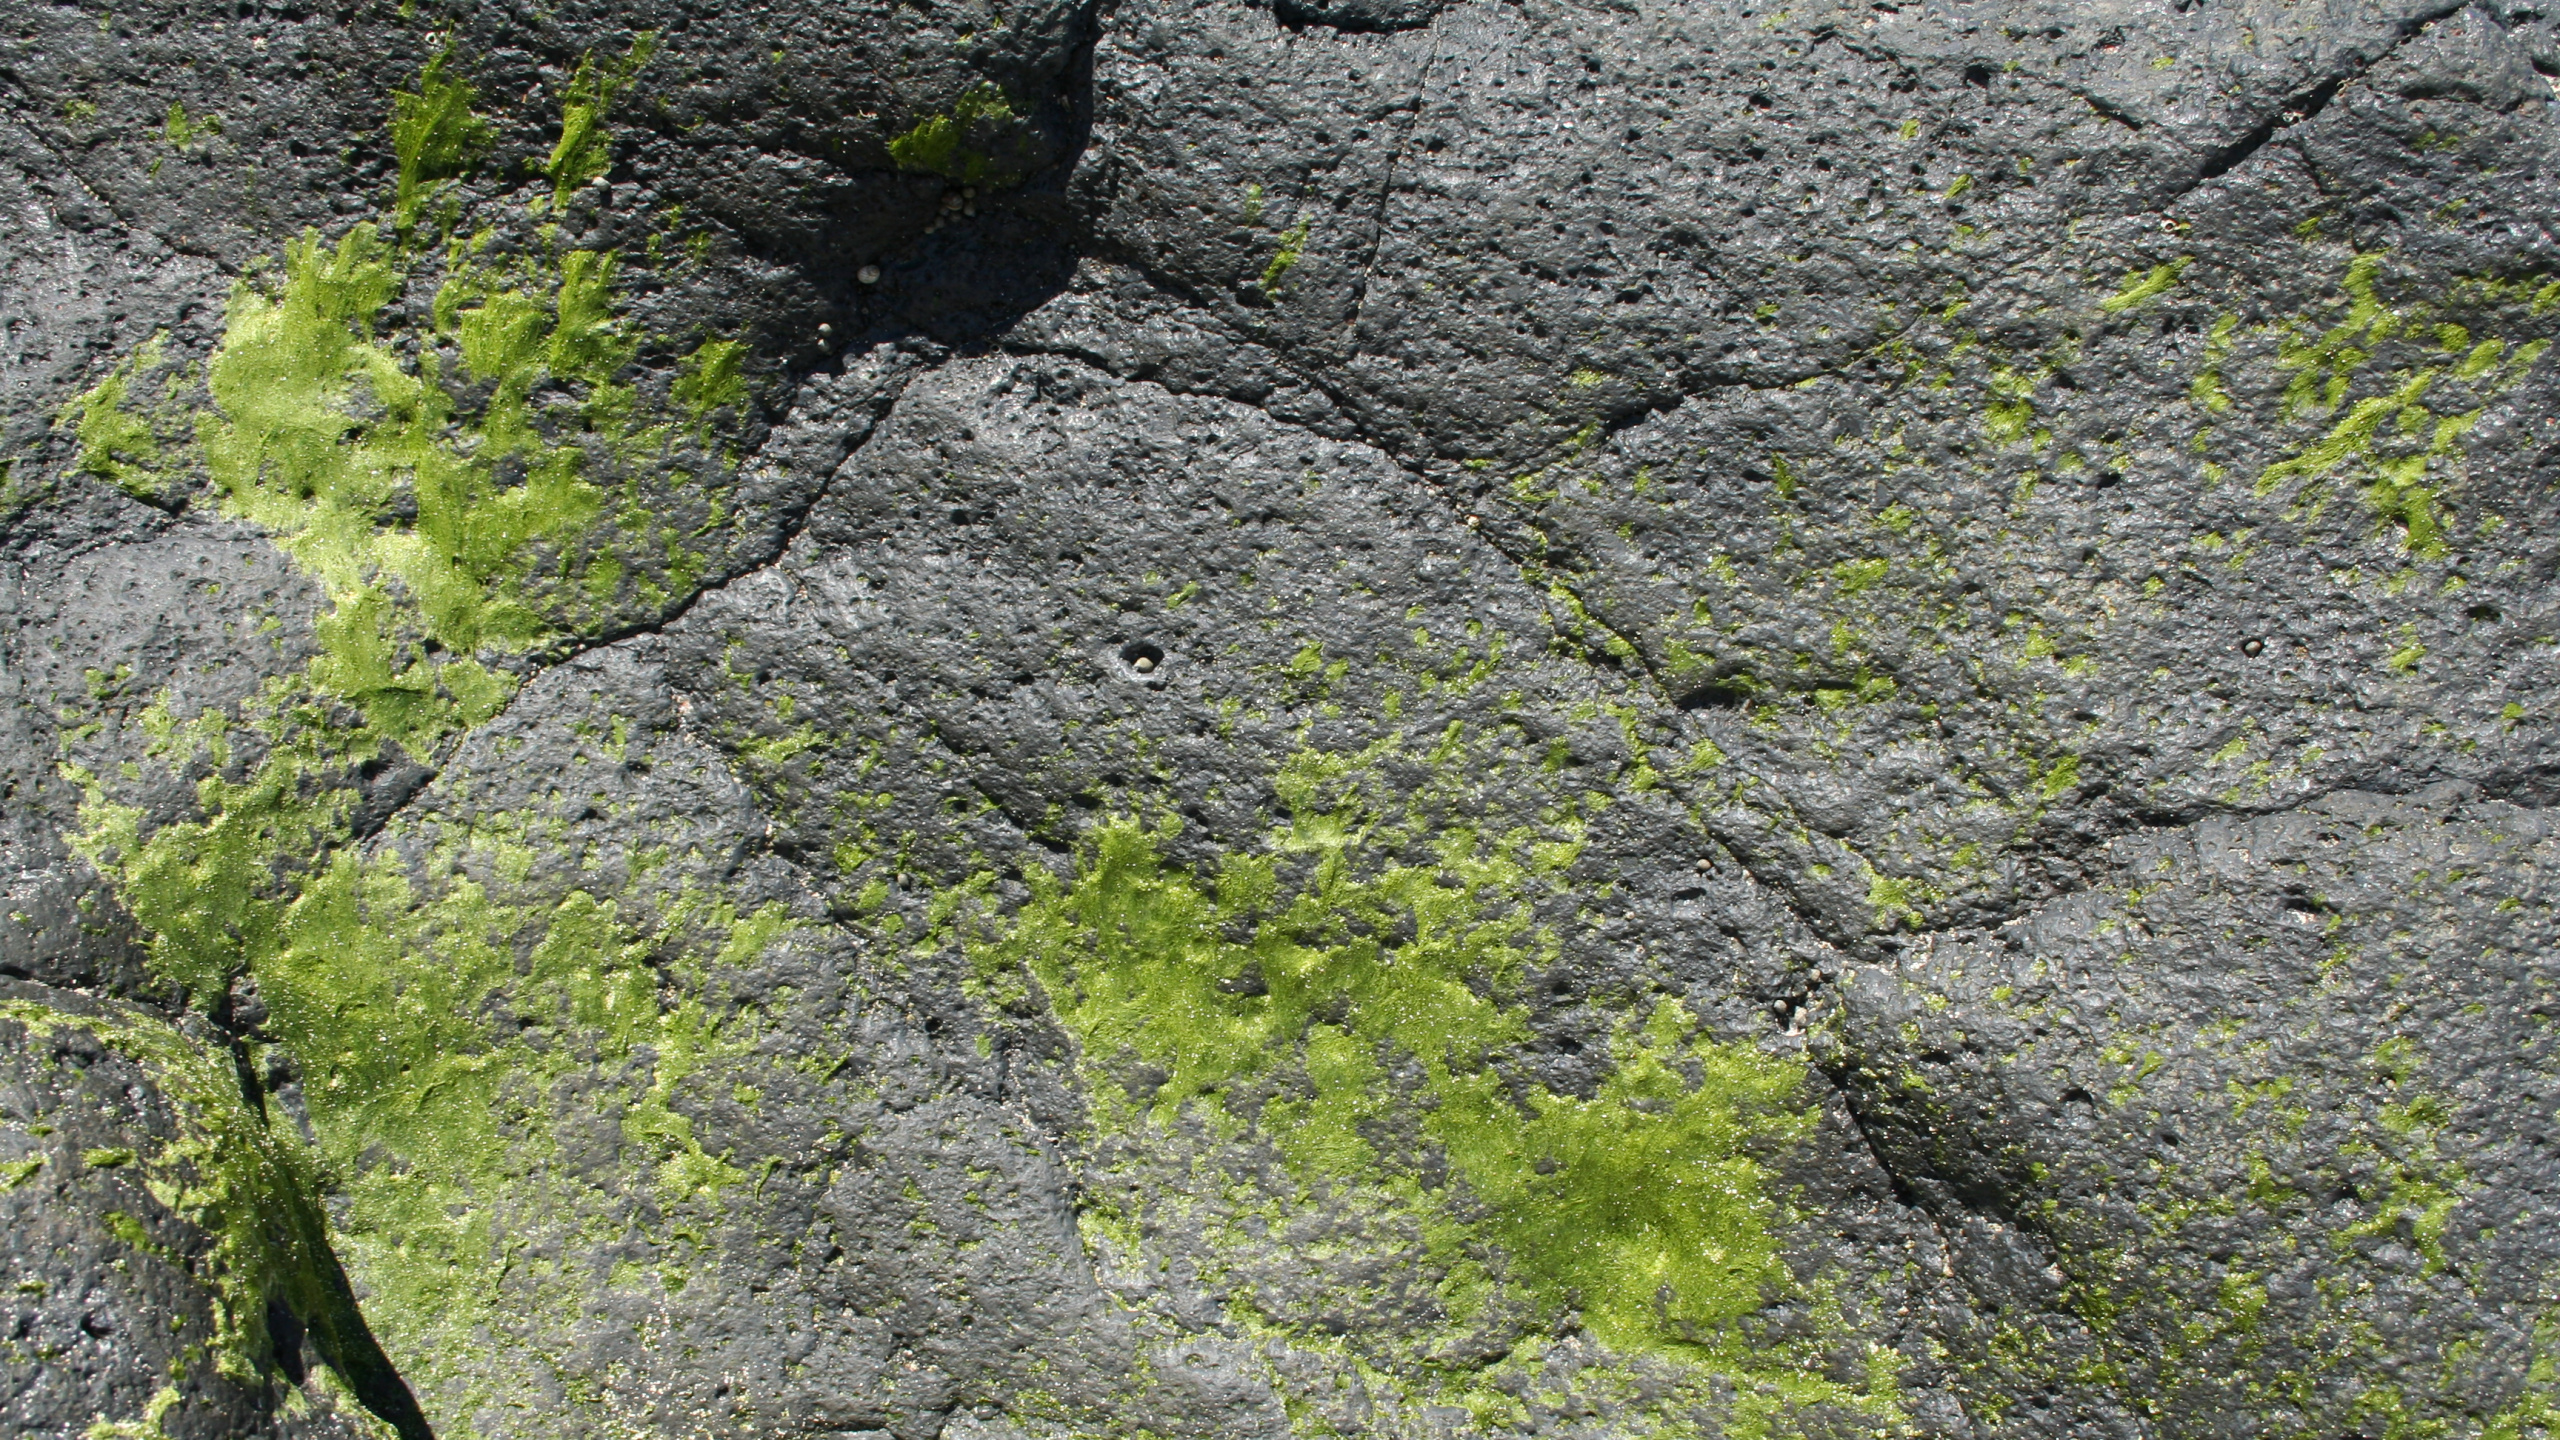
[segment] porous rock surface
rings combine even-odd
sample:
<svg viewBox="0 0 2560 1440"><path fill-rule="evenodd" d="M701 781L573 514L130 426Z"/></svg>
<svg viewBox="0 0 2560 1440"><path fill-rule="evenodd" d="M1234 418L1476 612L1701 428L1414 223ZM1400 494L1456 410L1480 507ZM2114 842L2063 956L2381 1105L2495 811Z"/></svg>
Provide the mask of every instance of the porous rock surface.
<svg viewBox="0 0 2560 1440"><path fill-rule="evenodd" d="M2513 0L1358 0L342 6L13 0L0 10L0 682L10 697L0 749L0 1413L11 1433L181 1440L255 1434L896 1437L1685 1435L2539 1440L2560 1416L2554 753L2560 30Z"/></svg>

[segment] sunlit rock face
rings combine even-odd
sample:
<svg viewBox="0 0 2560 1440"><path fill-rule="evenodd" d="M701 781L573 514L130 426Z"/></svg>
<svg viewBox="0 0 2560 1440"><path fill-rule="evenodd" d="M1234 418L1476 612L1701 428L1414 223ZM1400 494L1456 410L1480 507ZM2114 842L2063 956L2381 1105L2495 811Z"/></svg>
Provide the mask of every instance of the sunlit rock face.
<svg viewBox="0 0 2560 1440"><path fill-rule="evenodd" d="M2547 1440L2560 1410L2552 958L2555 366L2560 35L2515 4L1556 4L1546 0L371 7L12 5L0 119L0 768L0 1416L27 1435L525 1437L1749 1437L1753 1440Z"/></svg>

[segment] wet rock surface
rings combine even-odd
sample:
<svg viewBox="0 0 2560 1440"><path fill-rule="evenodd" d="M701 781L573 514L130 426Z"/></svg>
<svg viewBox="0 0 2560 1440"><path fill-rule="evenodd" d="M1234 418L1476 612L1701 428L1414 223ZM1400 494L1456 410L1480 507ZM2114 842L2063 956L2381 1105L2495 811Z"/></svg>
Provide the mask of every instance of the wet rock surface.
<svg viewBox="0 0 2560 1440"><path fill-rule="evenodd" d="M2560 1408L2551 896L2556 247L2554 22L2509 4L1114 4L1096 7L14 7L0 33L0 595L7 914L0 916L0 1405L26 1434L1153 1436L1641 1434L2537 1438Z"/></svg>

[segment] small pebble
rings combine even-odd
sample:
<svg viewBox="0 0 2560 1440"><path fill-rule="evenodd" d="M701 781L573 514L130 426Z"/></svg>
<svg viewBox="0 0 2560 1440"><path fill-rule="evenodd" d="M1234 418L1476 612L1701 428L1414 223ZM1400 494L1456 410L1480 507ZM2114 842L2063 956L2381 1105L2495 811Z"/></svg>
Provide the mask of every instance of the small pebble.
<svg viewBox="0 0 2560 1440"><path fill-rule="evenodd" d="M1701 873L1708 872L1714 868L1714 863L1712 859L1702 856L1696 860L1694 868Z"/></svg>
<svg viewBox="0 0 2560 1440"><path fill-rule="evenodd" d="M1481 517L1477 515L1470 515L1465 519L1465 524L1470 528L1477 528L1481 526Z"/></svg>
<svg viewBox="0 0 2560 1440"><path fill-rule="evenodd" d="M2244 641L2241 647L2243 654L2250 657L2255 657L2261 654L2264 648L2264 642L2260 639L2253 637Z"/></svg>
<svg viewBox="0 0 2560 1440"><path fill-rule="evenodd" d="M832 327L830 323L825 322L821 322L816 327L818 334L822 337L828 336L832 334Z"/></svg>
<svg viewBox="0 0 2560 1440"><path fill-rule="evenodd" d="M873 265L865 265L858 270L857 277L858 282L864 285L876 284L881 278L881 273L880 267Z"/></svg>
<svg viewBox="0 0 2560 1440"><path fill-rule="evenodd" d="M963 202L960 196L955 193L946 193L942 200L942 208L947 211L959 210Z"/></svg>
<svg viewBox="0 0 2560 1440"><path fill-rule="evenodd" d="M963 200L974 200L977 196L977 190L973 187L964 187L961 193Z"/></svg>
<svg viewBox="0 0 2560 1440"><path fill-rule="evenodd" d="M1151 673L1156 667L1156 661L1150 657L1142 655L1132 662L1133 667L1138 673L1143 674Z"/></svg>

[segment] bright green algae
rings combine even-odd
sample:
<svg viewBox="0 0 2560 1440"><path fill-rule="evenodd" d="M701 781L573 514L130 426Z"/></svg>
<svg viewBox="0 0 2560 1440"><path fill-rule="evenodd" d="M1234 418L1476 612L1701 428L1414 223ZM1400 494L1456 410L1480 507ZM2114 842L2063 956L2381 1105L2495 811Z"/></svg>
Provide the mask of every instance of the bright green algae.
<svg viewBox="0 0 2560 1440"><path fill-rule="evenodd" d="M469 111L471 95L439 55L392 108L399 177L391 224L362 223L331 242L309 230L234 287L219 348L201 368L171 364L155 343L64 412L82 440L82 467L137 493L168 494L202 475L226 513L262 526L326 585L332 603L320 689L364 706L368 720L396 735L422 723L412 702L443 683L469 712L493 682L449 670L479 654L518 654L596 629L616 613L661 606L699 581L697 549L655 517L643 481L653 473L696 485L734 463L710 448L708 421L745 403L742 344L701 339L660 392L633 366L648 338L623 315L615 251L558 247L554 229L535 226L530 244L501 243L494 229L423 239L414 230L427 201L487 143L487 126ZM610 161L602 115L652 49L646 36L618 63L579 69L551 173L572 190ZM135 411L127 401L147 376L202 399L197 409ZM725 514L713 494L705 530Z"/></svg>
<svg viewBox="0 0 2560 1440"><path fill-rule="evenodd" d="M1864 1377L1845 1382L1808 1365L1806 1343L1773 1342L1750 1325L1774 1297L1809 1294L1786 1265L1782 1235L1797 1218L1772 1165L1812 1127L1801 1063L1705 1036L1676 999L1641 1002L1615 1030L1609 1073L1586 1098L1520 1078L1512 1060L1532 1038L1523 992L1531 971L1556 959L1556 936L1533 915L1538 896L1563 894L1579 845L1529 827L1496 830L1383 799L1368 765L1387 742L1364 755L1299 754L1277 779L1290 821L1204 875L1165 862L1175 827L1118 818L1091 831L1069 876L1031 869L1032 899L969 944L980 982L1000 1005L1046 1004L1078 1043L1103 1165L1116 1149L1155 1155L1091 1192L1088 1243L1143 1255L1152 1211L1213 1195L1281 1227L1310 1212L1360 1216L1367 1242L1331 1235L1327 1248L1419 1242L1410 1260L1434 1290L1438 1322L1416 1336L1351 1336L1347 1345L1377 1377L1467 1407L1496 1428L1520 1416L1518 1393L1547 1391L1545 1335L1568 1313L1615 1357L1571 1386L1634 1386L1621 1418L1647 1433L1762 1432L1792 1410L1819 1405L1888 1428L1897 1417L1891 1357L1873 1354ZM1305 1317L1229 1302L1246 1329L1322 1352L1345 1346ZM1268 1150L1282 1162L1279 1182L1249 1156ZM1490 1345L1501 1360L1457 1360Z"/></svg>
<svg viewBox="0 0 2560 1440"><path fill-rule="evenodd" d="M904 170L935 174L967 184L1007 185L1020 181L1022 173L993 151L1019 152L1023 144L1021 121L1004 89L983 81L957 98L948 114L928 115L888 143L889 156Z"/></svg>
<svg viewBox="0 0 2560 1440"><path fill-rule="evenodd" d="M394 94L390 127L398 166L398 180L392 208L395 227L404 234L411 231L442 182L464 175L493 139L488 123L472 111L474 93L469 85L449 73L450 51L434 56L423 70L415 91Z"/></svg>
<svg viewBox="0 0 2560 1440"><path fill-rule="evenodd" d="M611 108L656 50L656 32L642 32L623 57L600 67L592 54L583 57L570 83L560 135L546 163L545 174L553 183L553 204L562 206L576 190L607 173L611 165L611 136L605 120Z"/></svg>
<svg viewBox="0 0 2560 1440"><path fill-rule="evenodd" d="M147 489L164 492L200 472L226 513L265 528L327 591L317 657L232 717L145 712L154 755L175 770L197 765L200 819L142 834L140 811L116 803L101 777L78 771L90 794L84 850L127 883L162 972L200 996L214 994L274 926L269 911L290 895L263 884L277 865L307 865L343 836L348 802L330 778L397 748L424 757L497 712L518 681L496 661L591 632L628 605L652 606L695 583L701 561L652 519L636 474L650 464L683 475L703 461L691 439L711 409L744 401L734 342L706 341L681 368L669 404L650 404L628 375L642 341L619 313L613 252L536 250L491 260L487 232L424 248L364 223L331 244L309 231L234 289L222 341L200 372L203 404L176 445L131 436L151 424L116 407L129 379L124 369L82 403L81 430L114 431L106 463L161 462ZM404 204L476 144L467 91L444 73L441 55L394 111ZM430 265L439 276L425 324L406 331L387 325L387 312ZM244 725L260 758L243 776L225 731ZM644 550L658 573L635 576L627 561ZM615 490L599 478L617 471L634 477Z"/></svg>
<svg viewBox="0 0 2560 1440"><path fill-rule="evenodd" d="M1445 836L1440 866L1394 866L1367 880L1350 875L1347 837L1284 833L1282 844L1321 851L1312 884L1284 900L1273 894L1271 857L1234 856L1210 886L1160 865L1152 833L1125 821L1101 830L1089 866L1072 885L1049 883L987 960L1028 965L1090 1055L1131 1052L1171 1073L1149 1104L1119 1117L1124 1123L1168 1123L1189 1101L1220 1103L1226 1121L1245 1123L1223 1100L1236 1091L1273 1088L1254 1119L1304 1178L1379 1176L1394 1164L1362 1131L1395 1089L1385 1057L1412 1056L1428 1077L1415 1095L1424 1134L1441 1150L1519 1279L1551 1309L1574 1299L1595 1335L1621 1350L1713 1351L1720 1328L1760 1307L1763 1287L1780 1283L1767 1174L1745 1142L1791 1137L1805 1121L1788 1107L1802 1074L1747 1047L1696 1043L1688 1014L1668 999L1617 1037L1615 1073L1589 1101L1533 1088L1524 1107L1492 1063L1494 1049L1528 1039L1523 1012L1482 995L1468 981L1517 984L1524 919L1481 909L1515 861L1464 833ZM1395 946L1353 931L1390 927L1402 915L1414 920L1414 938ZM1426 1188L1405 1175L1385 1182L1419 1204ZM1236 994L1249 971L1266 993ZM1229 926L1251 926L1251 940L1226 939Z"/></svg>
<svg viewBox="0 0 2560 1440"><path fill-rule="evenodd" d="M78 1030L144 1069L167 1100L176 1135L134 1160L154 1197L213 1237L215 1250L207 1270L215 1329L210 1350L218 1371L232 1379L253 1383L269 1346L265 1305L272 1295L300 1299L301 1275L315 1260L308 1247L317 1236L299 1231L294 1220L307 1217L309 1176L297 1149L278 1142L245 1106L229 1065L161 1022L123 1013L92 1015L61 1011L23 999L0 999L0 1016L39 1038L64 1029Z"/></svg>
<svg viewBox="0 0 2560 1440"><path fill-rule="evenodd" d="M62 408L61 422L72 430L79 445L78 471L112 483L138 498L155 498L160 483L155 471L163 455L154 424L129 407L141 397L131 393L136 376L161 369L165 349L158 340L146 344L89 391Z"/></svg>
<svg viewBox="0 0 2560 1440"><path fill-rule="evenodd" d="M704 562L693 532L669 527L647 484L697 490L735 470L714 439L747 396L742 344L705 339L655 388L634 364L647 340L624 316L617 254L556 246L547 227L522 246L419 222L488 136L442 56L392 106L400 178L389 224L365 223L332 240L308 231L234 288L220 346L198 367L147 349L69 410L89 471L146 498L208 493L227 515L261 526L319 582L327 599L311 661L235 708L190 711L169 695L137 714L142 763L68 770L86 791L80 844L145 931L155 971L207 1009L250 976L301 1082L317 1149L261 1141L299 1166L287 1188L307 1194L316 1177L344 1198L336 1241L368 1293L370 1320L445 1434L472 1434L489 1406L566 1382L550 1356L490 1351L506 1325L502 1281L573 1314L589 1281L556 1257L509 1255L546 1226L598 1236L655 1234L677 1252L745 1173L703 1149L674 1101L704 1066L735 1061L755 1023L703 999L791 928L771 906L747 913L697 882L635 866L564 888L531 877L561 839L527 816L422 828L399 820L369 852L352 850L355 769L387 758L440 759L505 705L532 661L697 587ZM645 44L613 66L582 68L551 177L564 196L610 163L603 111L646 57ZM644 1164L636 1188L560 1164L559 1126L610 1124ZM134 799L147 772L188 781L195 813L158 822ZM196 403L138 409L146 380ZM717 492L695 495L707 529L723 515ZM686 978L688 999L659 993L668 974ZM603 1079L610 1104L572 1103Z"/></svg>
<svg viewBox="0 0 2560 1440"><path fill-rule="evenodd" d="M557 899L509 880L529 859L523 837L486 831L447 841L420 867L342 855L285 916L282 944L258 966L277 1036L313 1076L305 1085L319 1148L351 1203L340 1233L386 1345L437 1407L443 1432L472 1434L483 1410L550 1381L578 1378L508 1310L535 1297L561 1319L586 1302L595 1282L576 1254L555 1254L547 1241L565 1232L597 1243L646 1239L677 1268L747 1172L704 1147L675 1101L708 1069L733 1080L757 1030L754 1017L717 1004L718 978L758 955L790 926L776 911L744 916L707 893L571 889ZM628 1175L588 1172L563 1151L564 1136L599 1126L617 1136ZM678 994L660 993L670 972Z"/></svg>
<svg viewBox="0 0 2560 1440"><path fill-rule="evenodd" d="M491 387L477 424L460 426L431 349L411 368L374 329L403 280L401 254L362 226L332 247L307 234L289 248L271 289L247 281L235 292L224 341L205 368L210 408L197 418L198 454L227 511L263 527L326 587L332 608L319 622L320 653L300 676L280 677L238 715L174 715L157 705L142 716L154 756L175 771L194 771L199 818L144 831L142 811L114 800L110 784L88 772L83 851L122 881L127 904L150 934L156 968L196 997L212 997L274 946L295 888L276 886L277 866L312 866L345 836L352 801L331 779L396 747L422 757L497 711L516 683L473 653L523 648L558 635L557 623L526 596L534 552L582 537L603 509L603 491L582 475L583 449L543 440L526 415L531 385L549 375L587 380L587 407L607 423L628 409L627 391L608 378L629 356L602 299L611 258L571 251L548 286L494 289L467 267L438 294L439 333L457 341L466 375ZM235 726L261 757L244 775L233 767ZM414 501L414 525L386 523L386 507L404 493ZM500 489L498 466L521 462L524 482ZM375 413L363 422L352 411L360 394Z"/></svg>
<svg viewBox="0 0 2560 1440"><path fill-rule="evenodd" d="M2348 315L2311 339L2288 327L2279 348L2278 365L2289 374L2282 407L2285 418L2338 416L2320 438L2264 468L2256 480L2257 493L2302 492L2300 499L2316 501L2318 483L2335 475L2349 479L2378 520L2399 530L2410 553L2434 559L2447 553L2442 494L2446 476L2464 455L2463 438L2480 417L2489 399L2513 384L2550 346L2549 338L2472 340L2469 328L2440 320L2437 308L2423 303L2388 306L2375 292L2383 255L2362 253L2351 260L2341 283L2348 300ZM2374 384L2361 374L2397 336L2402 363L2381 379L2378 392L2347 402L2352 391ZM2529 308L2536 316L2550 304L2549 294L2537 295Z"/></svg>
<svg viewBox="0 0 2560 1440"><path fill-rule="evenodd" d="M372 618L376 636L331 636L364 673L340 677L340 694L376 685L381 648L403 639L388 611L448 652L519 651L594 625L625 579L618 534L596 534L604 521L647 535L635 489L616 496L596 476L641 461L672 462L689 429L668 409L652 414L625 375L640 344L613 303L618 256L584 249L484 263L485 235L448 245L428 324L412 345L377 333L385 306L409 283L413 259L361 226L330 247L308 233L285 252L279 283L235 291L224 342L207 369L212 408L199 423L205 464L229 512L267 528L328 587L342 625ZM731 342L701 345L675 385L687 419L743 398ZM404 500L415 512L406 524L386 525L384 516ZM471 414L458 407L456 389L486 392ZM707 390L692 376L722 371ZM679 562L674 584L693 578Z"/></svg>

